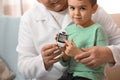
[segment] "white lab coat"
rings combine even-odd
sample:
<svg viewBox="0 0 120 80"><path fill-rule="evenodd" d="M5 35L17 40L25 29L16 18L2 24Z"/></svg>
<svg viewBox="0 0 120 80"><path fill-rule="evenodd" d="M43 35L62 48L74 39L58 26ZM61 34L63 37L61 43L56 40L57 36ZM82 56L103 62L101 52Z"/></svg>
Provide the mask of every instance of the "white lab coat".
<svg viewBox="0 0 120 80"><path fill-rule="evenodd" d="M66 13L64 18L63 19L63 23L61 24L62 28L59 26L53 17L45 7L41 4L40 4L26 12L21 19L20 27L19 32L18 44L17 49L19 59L18 60L18 69L23 76L27 79L42 80L57 80L61 75L64 69L59 63L59 62L53 65L53 67L48 71L45 70L43 61L41 55L41 49L44 45L48 44L55 43L55 34L60 30L70 24L72 21L68 14ZM100 7L94 16L93 14L93 19L97 22L98 22L103 25L103 29L104 27L106 31L109 36L108 36L110 40L110 44L114 44L117 46L109 46L113 53L114 53L114 57L117 63L118 59L120 62L120 45L117 44L120 44L120 30L112 20L109 20L109 18L107 14L106 14ZM108 21L107 22L107 23L104 22ZM105 18L102 18L103 17Z"/></svg>

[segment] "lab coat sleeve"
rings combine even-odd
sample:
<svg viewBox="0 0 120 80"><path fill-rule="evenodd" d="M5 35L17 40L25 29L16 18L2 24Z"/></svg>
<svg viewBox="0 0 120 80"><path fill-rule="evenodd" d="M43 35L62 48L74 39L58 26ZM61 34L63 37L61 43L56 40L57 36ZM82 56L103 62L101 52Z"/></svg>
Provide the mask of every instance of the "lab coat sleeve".
<svg viewBox="0 0 120 80"><path fill-rule="evenodd" d="M116 23L112 20L111 16L106 13L100 6L97 11L93 16L93 19L96 23L97 22L103 26L103 28L107 34L108 36L109 42L109 46L108 46L111 50L113 54L114 59L116 63L115 62L116 67L118 65L120 65L120 29Z"/></svg>
<svg viewBox="0 0 120 80"><path fill-rule="evenodd" d="M44 65L41 54L40 52L39 55L36 49L35 45L33 41L34 41L33 38L34 40L33 36L32 31L30 27L31 27L30 24L31 20L30 22L30 16L26 15L24 15L21 19L19 31L18 38L18 42L17 49L16 49L18 53L18 69L21 74L26 78L33 79L31 78L36 78L44 76L47 72L44 67Z"/></svg>

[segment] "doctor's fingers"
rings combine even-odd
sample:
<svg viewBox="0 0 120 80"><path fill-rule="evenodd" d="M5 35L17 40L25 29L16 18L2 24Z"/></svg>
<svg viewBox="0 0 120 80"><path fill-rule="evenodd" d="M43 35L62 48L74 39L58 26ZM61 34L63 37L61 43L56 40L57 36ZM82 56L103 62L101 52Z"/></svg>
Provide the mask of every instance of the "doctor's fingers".
<svg viewBox="0 0 120 80"><path fill-rule="evenodd" d="M90 56L87 57L82 59L78 61L77 59L77 61L89 67L93 68L97 66L95 60L96 59L94 59Z"/></svg>
<svg viewBox="0 0 120 80"><path fill-rule="evenodd" d="M89 57L90 55L90 53L88 52L82 52L79 54L75 55L74 59L78 62L84 59Z"/></svg>
<svg viewBox="0 0 120 80"><path fill-rule="evenodd" d="M54 53L54 51L58 50L58 46L53 46L53 47L45 49L42 49L41 54L42 52L42 56L49 56Z"/></svg>
<svg viewBox="0 0 120 80"><path fill-rule="evenodd" d="M46 62L47 63L50 65L52 65L57 62L61 60L60 56L59 58L51 59L47 59Z"/></svg>
<svg viewBox="0 0 120 80"><path fill-rule="evenodd" d="M57 44L48 44L44 46L43 45L42 51L45 51L50 49L53 48L57 47Z"/></svg>
<svg viewBox="0 0 120 80"><path fill-rule="evenodd" d="M59 61L60 60L61 60L62 53L63 52L59 51L55 53L54 53L49 56L44 57L44 61L46 61L48 63L52 65L53 64Z"/></svg>
<svg viewBox="0 0 120 80"><path fill-rule="evenodd" d="M94 59L89 62L90 63L84 64L87 66L91 68L95 68L101 65L103 64L101 64L95 60Z"/></svg>
<svg viewBox="0 0 120 80"><path fill-rule="evenodd" d="M99 63L101 62L96 58L94 57L96 56L89 54L91 53L85 52L83 52L83 53L76 56L75 55L75 60L78 62L82 63L89 67L94 68L100 65L101 64L103 63Z"/></svg>

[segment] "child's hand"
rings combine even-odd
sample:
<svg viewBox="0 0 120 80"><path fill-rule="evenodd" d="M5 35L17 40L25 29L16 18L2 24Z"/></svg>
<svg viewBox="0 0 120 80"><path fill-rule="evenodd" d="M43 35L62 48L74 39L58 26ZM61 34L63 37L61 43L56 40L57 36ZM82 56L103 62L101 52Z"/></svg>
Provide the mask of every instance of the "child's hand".
<svg viewBox="0 0 120 80"><path fill-rule="evenodd" d="M59 47L59 50L62 52L61 55L62 53L61 57L64 62L67 62L65 61L69 60L70 56L66 55L65 53L66 45L63 46L65 47Z"/></svg>
<svg viewBox="0 0 120 80"><path fill-rule="evenodd" d="M65 41L66 47L65 53L66 55L74 57L76 54L80 54L81 52L81 50L77 48L73 40L73 38L69 43L66 39Z"/></svg>

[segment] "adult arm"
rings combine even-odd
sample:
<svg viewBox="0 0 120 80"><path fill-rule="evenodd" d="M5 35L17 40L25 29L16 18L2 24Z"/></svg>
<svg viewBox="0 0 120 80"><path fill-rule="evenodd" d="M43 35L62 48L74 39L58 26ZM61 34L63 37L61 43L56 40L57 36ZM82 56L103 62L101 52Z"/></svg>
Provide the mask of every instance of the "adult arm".
<svg viewBox="0 0 120 80"><path fill-rule="evenodd" d="M26 78L32 78L30 79L37 77L37 75L42 73L43 75L47 72L46 71L44 67L43 60L41 55L37 55L38 53L34 45L33 39L32 36L32 32L30 26L30 19L29 19L30 17L26 15L24 15L21 19L19 31L18 38L17 53L18 51L18 69L21 74Z"/></svg>
<svg viewBox="0 0 120 80"><path fill-rule="evenodd" d="M94 21L98 22L99 23L103 26L103 28L107 34L108 36L109 42L109 46L106 46L110 49L108 49L107 50L111 49L110 50L109 52L108 50L109 53L105 55L108 55L109 61L107 62L114 63L116 64L114 65L120 65L120 61L119 63L120 59L120 28L118 26L113 20L110 15L105 12L100 6L97 11L93 16ZM114 60L110 58L113 58L112 57L113 55ZM110 56L111 54L111 57Z"/></svg>
<svg viewBox="0 0 120 80"><path fill-rule="evenodd" d="M48 69L56 62L60 59L52 59L60 53L56 54L52 54L54 55L50 54L55 51L57 48L53 46L57 46L55 44L51 44L44 46L38 46L37 42L36 44L37 41L35 40L35 36L34 36L32 28L31 27L31 22L32 24L31 20L33 20L29 18L31 18L30 16L25 14L21 19L19 33L17 50L18 54L18 69L21 74L26 78L32 79L35 78L43 77L44 76L48 73L49 73ZM51 55L53 56L50 56Z"/></svg>

